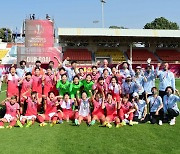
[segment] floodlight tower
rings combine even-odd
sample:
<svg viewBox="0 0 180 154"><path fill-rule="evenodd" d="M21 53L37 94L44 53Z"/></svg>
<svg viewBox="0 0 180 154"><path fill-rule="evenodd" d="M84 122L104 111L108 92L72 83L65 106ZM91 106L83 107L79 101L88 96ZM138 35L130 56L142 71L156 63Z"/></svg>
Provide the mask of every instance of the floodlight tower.
<svg viewBox="0 0 180 154"><path fill-rule="evenodd" d="M105 26L104 21L104 4L107 2L104 0L100 0L102 5L102 28L106 27Z"/></svg>

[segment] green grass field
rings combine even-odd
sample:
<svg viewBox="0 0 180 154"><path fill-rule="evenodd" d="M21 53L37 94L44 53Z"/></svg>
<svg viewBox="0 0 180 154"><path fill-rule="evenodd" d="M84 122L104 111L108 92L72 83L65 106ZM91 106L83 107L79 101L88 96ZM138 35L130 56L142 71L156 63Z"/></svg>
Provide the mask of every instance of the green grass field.
<svg viewBox="0 0 180 154"><path fill-rule="evenodd" d="M96 125L88 128L84 122L80 127L73 126L72 122L57 125L53 127L48 126L44 127L39 127L37 123L30 128L20 128L16 127L10 130L8 129L4 129L0 130L0 139L1 151L0 153L4 154L13 153L27 153L25 154L34 153L52 153L50 154L59 153L57 154L66 153L75 153L79 154L92 153L90 154L99 153L107 153L111 154L116 153L131 153L136 154L153 153L157 154L166 153L180 154L180 117L178 117L175 126L171 126L165 123L163 126L147 124L141 124L130 127L131 126L125 126L121 128L116 128L114 127L110 129L99 127L97 123ZM176 86L180 91L180 80L176 80ZM0 94L0 100L5 99L5 93ZM3 90L5 90L5 86L3 84Z"/></svg>

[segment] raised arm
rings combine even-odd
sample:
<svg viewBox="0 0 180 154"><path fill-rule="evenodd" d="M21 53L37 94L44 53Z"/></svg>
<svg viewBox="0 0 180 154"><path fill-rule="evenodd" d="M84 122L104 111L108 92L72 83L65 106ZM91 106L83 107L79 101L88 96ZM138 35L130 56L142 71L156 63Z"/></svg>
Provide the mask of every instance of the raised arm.
<svg viewBox="0 0 180 154"><path fill-rule="evenodd" d="M77 91L76 97L77 105L80 105L80 98L79 97L80 91Z"/></svg>
<svg viewBox="0 0 180 154"><path fill-rule="evenodd" d="M4 106L6 102L10 100L10 98L7 98L0 103L0 104Z"/></svg>
<svg viewBox="0 0 180 154"><path fill-rule="evenodd" d="M156 76L159 76L160 74L160 69L159 71L161 64L162 63L158 63L156 69Z"/></svg>
<svg viewBox="0 0 180 154"><path fill-rule="evenodd" d="M145 93L145 100L146 104L149 104L149 100L147 96L149 94Z"/></svg>

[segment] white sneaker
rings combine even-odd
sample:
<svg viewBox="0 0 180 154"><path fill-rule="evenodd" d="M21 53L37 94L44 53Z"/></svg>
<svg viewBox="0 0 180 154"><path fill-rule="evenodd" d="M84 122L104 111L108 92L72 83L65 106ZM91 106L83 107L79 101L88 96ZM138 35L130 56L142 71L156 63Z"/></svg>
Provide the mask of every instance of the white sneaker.
<svg viewBox="0 0 180 154"><path fill-rule="evenodd" d="M162 120L159 120L159 125L162 126L163 125Z"/></svg>
<svg viewBox="0 0 180 154"><path fill-rule="evenodd" d="M129 124L129 120L125 119L124 120L126 124Z"/></svg>
<svg viewBox="0 0 180 154"><path fill-rule="evenodd" d="M170 123L168 124L172 125L170 126L175 125L175 118L171 119Z"/></svg>

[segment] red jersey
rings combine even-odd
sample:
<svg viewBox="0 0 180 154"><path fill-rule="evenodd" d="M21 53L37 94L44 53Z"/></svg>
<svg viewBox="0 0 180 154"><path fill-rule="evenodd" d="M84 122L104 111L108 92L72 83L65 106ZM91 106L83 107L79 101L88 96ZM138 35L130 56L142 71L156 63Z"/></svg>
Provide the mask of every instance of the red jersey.
<svg viewBox="0 0 180 154"><path fill-rule="evenodd" d="M104 92L104 94L107 94L108 89L108 85L105 83L102 85L101 85L98 83L97 83L93 85L93 90L99 90L97 91L101 93Z"/></svg>
<svg viewBox="0 0 180 154"><path fill-rule="evenodd" d="M7 102L5 103L6 107L6 114L8 114L12 116L13 117L17 117L17 112L20 108L19 104L17 103L13 104L13 105L9 102Z"/></svg>
<svg viewBox="0 0 180 154"><path fill-rule="evenodd" d="M92 72L91 76L92 74L92 80L93 82L97 81L100 76L100 73L93 74Z"/></svg>
<svg viewBox="0 0 180 154"><path fill-rule="evenodd" d="M37 109L38 103L37 102L33 102L31 98L29 96L27 100L26 99L27 104L27 108L25 116L30 116L35 115L36 117L37 113Z"/></svg>
<svg viewBox="0 0 180 154"><path fill-rule="evenodd" d="M125 103L127 104L122 103L121 105L121 109L122 109L127 112L131 109L132 105L130 102Z"/></svg>
<svg viewBox="0 0 180 154"><path fill-rule="evenodd" d="M42 76L40 75L41 76L37 76L33 75L32 78L33 81L32 86L32 91L35 91L39 93L40 94L42 94Z"/></svg>
<svg viewBox="0 0 180 154"><path fill-rule="evenodd" d="M8 77L7 81L8 79L7 86L7 97L10 97L14 95L18 96L19 94L18 84L19 78L17 75L12 76L10 73L8 76Z"/></svg>
<svg viewBox="0 0 180 154"><path fill-rule="evenodd" d="M111 85L113 84L111 82L109 85L109 93L110 91L114 100L115 98L118 102L120 100L120 96L121 86L119 84L115 84L115 86Z"/></svg>
<svg viewBox="0 0 180 154"><path fill-rule="evenodd" d="M92 115L96 115L96 114L100 113L104 114L104 110L102 108L102 104L99 100L99 102L95 100L93 100L94 109L92 113Z"/></svg>
<svg viewBox="0 0 180 154"><path fill-rule="evenodd" d="M118 82L121 86L124 78L125 79L126 78L122 75L118 73L116 74L115 74L112 76L111 77L115 76L116 78L117 76Z"/></svg>
<svg viewBox="0 0 180 154"><path fill-rule="evenodd" d="M109 82L110 84L111 76L106 76L108 77L104 78L104 81L108 86Z"/></svg>
<svg viewBox="0 0 180 154"><path fill-rule="evenodd" d="M44 93L47 97L49 91L53 91L55 83L54 79L54 75L52 74L53 75L48 76L50 75L45 75L45 79L44 84L45 82L44 87Z"/></svg>
<svg viewBox="0 0 180 154"><path fill-rule="evenodd" d="M107 103L105 103L106 110L107 112L107 116L110 115L116 115L117 113L116 102L112 100L112 103L111 104Z"/></svg>
<svg viewBox="0 0 180 154"><path fill-rule="evenodd" d="M32 79L29 81L28 82L25 78L22 83L21 95L25 93L25 91L26 93L27 91L26 96L30 97L31 96L31 92L30 89L32 89L32 85L33 81ZM27 92L28 91L30 92Z"/></svg>
<svg viewBox="0 0 180 154"><path fill-rule="evenodd" d="M52 100L52 101L48 99L46 102L46 106L45 115L47 115L51 113L55 113L53 112L57 113L57 108L56 103L57 99Z"/></svg>
<svg viewBox="0 0 180 154"><path fill-rule="evenodd" d="M44 71L43 68L40 68L40 75L44 75ZM35 75L35 67L32 71L32 75Z"/></svg>

